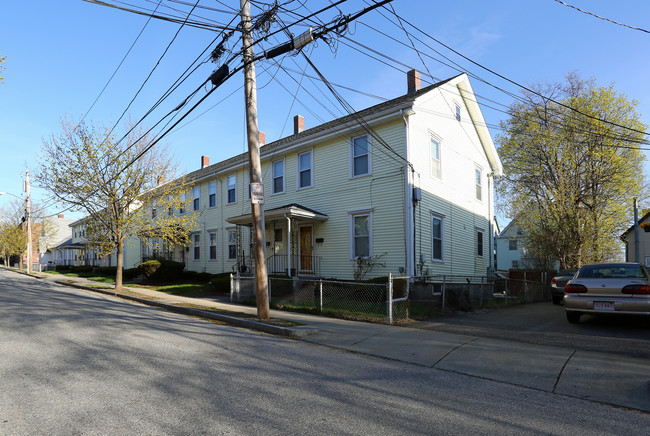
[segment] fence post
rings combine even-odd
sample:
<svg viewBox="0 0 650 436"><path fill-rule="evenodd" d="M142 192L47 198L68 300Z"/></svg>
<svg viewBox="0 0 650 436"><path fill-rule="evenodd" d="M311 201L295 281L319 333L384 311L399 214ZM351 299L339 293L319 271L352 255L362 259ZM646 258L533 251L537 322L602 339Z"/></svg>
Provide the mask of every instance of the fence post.
<svg viewBox="0 0 650 436"><path fill-rule="evenodd" d="M319 314L322 314L323 304L323 288L322 279L319 279Z"/></svg>
<svg viewBox="0 0 650 436"><path fill-rule="evenodd" d="M484 283L484 278L485 277L481 276L480 294L480 307L483 308L483 301Z"/></svg>
<svg viewBox="0 0 650 436"><path fill-rule="evenodd" d="M388 281L388 288L387 309L387 317L389 325L392 325L392 310L393 288L393 280L392 273L389 272Z"/></svg>

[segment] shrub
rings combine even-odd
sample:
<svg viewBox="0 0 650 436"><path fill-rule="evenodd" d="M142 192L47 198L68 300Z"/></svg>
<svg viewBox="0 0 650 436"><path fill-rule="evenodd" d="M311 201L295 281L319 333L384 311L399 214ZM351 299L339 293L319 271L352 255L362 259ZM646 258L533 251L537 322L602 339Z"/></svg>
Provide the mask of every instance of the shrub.
<svg viewBox="0 0 650 436"><path fill-rule="evenodd" d="M228 292L230 289L230 273L223 273L219 274L215 274L210 276L209 281L213 286L215 290L219 291Z"/></svg>
<svg viewBox="0 0 650 436"><path fill-rule="evenodd" d="M56 265L55 268L56 271L69 271L71 267L68 265Z"/></svg>
<svg viewBox="0 0 650 436"><path fill-rule="evenodd" d="M138 266L138 270L143 274L149 279L152 278L155 273L161 266L161 262L157 260L150 260L142 263Z"/></svg>
<svg viewBox="0 0 650 436"><path fill-rule="evenodd" d="M116 275L117 267L112 266L114 267L95 267L94 272L98 274L111 277L115 277Z"/></svg>
<svg viewBox="0 0 650 436"><path fill-rule="evenodd" d="M70 272L75 273L88 273L92 272L93 268L92 266L88 265L82 265L78 266L71 266L70 268Z"/></svg>
<svg viewBox="0 0 650 436"><path fill-rule="evenodd" d="M138 276L142 273L140 269L136 267L136 268L123 269L123 279L126 280L131 280Z"/></svg>

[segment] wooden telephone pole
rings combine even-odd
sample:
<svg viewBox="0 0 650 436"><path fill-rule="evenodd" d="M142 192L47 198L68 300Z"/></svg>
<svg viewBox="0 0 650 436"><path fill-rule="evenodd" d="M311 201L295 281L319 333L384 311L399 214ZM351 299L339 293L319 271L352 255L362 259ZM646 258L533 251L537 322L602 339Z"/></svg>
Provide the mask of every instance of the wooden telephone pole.
<svg viewBox="0 0 650 436"><path fill-rule="evenodd" d="M256 82L253 46L251 31L250 0L240 0L241 10L244 69L244 82L249 163L251 185L262 186L262 181L257 113L257 103ZM260 190L256 189L258 195L251 195L251 204L253 224L253 230L255 237L253 252L255 266L257 314L259 319L269 320L268 282L265 258L265 222L263 212L263 194L259 196Z"/></svg>

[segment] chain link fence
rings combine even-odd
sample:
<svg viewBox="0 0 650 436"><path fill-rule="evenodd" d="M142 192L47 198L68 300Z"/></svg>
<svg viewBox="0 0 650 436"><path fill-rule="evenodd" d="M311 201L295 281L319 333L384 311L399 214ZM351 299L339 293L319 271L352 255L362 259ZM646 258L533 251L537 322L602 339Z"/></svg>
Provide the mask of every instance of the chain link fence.
<svg viewBox="0 0 650 436"><path fill-rule="evenodd" d="M390 275L385 283L373 283L314 279L269 277L269 301L271 306L276 309L317 314L334 317L392 323L396 320L408 319L408 303L409 277L394 277ZM254 301L255 297L255 277L231 275L231 301L240 303Z"/></svg>

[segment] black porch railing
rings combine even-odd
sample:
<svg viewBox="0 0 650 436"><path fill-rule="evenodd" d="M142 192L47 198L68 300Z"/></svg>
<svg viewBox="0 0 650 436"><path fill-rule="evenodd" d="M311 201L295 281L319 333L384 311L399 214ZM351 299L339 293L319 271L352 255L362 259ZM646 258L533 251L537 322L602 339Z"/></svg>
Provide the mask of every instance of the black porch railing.
<svg viewBox="0 0 650 436"><path fill-rule="evenodd" d="M267 258L267 271L269 275L289 275L293 277L298 276L312 276L316 277L320 276L321 256L290 255L276 254Z"/></svg>

